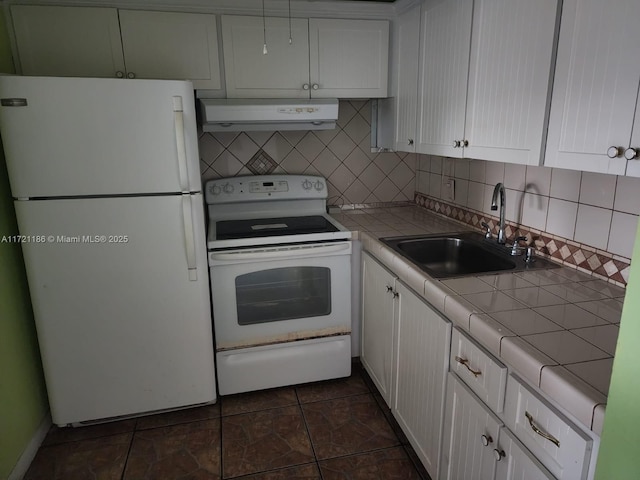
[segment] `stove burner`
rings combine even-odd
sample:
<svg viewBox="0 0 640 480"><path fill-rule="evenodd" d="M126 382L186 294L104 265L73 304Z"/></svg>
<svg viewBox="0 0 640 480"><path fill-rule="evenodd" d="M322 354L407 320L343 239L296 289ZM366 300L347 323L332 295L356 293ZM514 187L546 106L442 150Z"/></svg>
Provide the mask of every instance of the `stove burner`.
<svg viewBox="0 0 640 480"><path fill-rule="evenodd" d="M321 233L328 232L335 232L339 230L323 216L288 217L221 221L216 222L216 240L222 240L274 236L278 236Z"/></svg>

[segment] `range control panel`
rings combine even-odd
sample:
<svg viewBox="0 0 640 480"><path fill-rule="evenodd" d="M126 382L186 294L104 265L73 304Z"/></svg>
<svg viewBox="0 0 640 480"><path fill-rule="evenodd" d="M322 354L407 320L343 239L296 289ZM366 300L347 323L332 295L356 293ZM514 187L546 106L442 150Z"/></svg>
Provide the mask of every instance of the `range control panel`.
<svg viewBox="0 0 640 480"><path fill-rule="evenodd" d="M285 200L308 199L327 199L327 193L326 180L321 176L298 175L258 175L254 176L232 177L211 180L205 184L205 196L207 204L215 204L241 202L249 202L259 200Z"/></svg>

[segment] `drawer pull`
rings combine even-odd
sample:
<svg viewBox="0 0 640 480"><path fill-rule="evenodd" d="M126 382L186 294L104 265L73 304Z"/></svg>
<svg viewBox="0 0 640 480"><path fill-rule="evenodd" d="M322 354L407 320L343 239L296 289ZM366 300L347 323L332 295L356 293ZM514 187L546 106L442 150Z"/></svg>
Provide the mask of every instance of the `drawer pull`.
<svg viewBox="0 0 640 480"><path fill-rule="evenodd" d="M553 436L543 431L534 423L532 415L528 412L524 412L526 417L532 430L539 435L548 440L554 444L558 447L560 447L560 441Z"/></svg>
<svg viewBox="0 0 640 480"><path fill-rule="evenodd" d="M456 355L455 359L456 361L466 367L468 371L474 375L474 377L476 377L480 376L482 372L478 370L473 370L469 365L469 361Z"/></svg>

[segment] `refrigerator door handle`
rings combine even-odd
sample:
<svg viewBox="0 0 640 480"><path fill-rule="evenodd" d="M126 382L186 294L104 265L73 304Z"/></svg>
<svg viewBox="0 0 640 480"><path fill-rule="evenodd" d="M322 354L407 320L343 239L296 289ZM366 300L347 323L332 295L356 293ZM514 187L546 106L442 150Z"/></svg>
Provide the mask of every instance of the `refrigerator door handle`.
<svg viewBox="0 0 640 480"><path fill-rule="evenodd" d="M195 240L192 215L192 203L191 195L187 194L182 194L183 222L185 237L185 246L187 258L187 263L189 278L190 281L197 281L197 267L196 263Z"/></svg>
<svg viewBox="0 0 640 480"><path fill-rule="evenodd" d="M179 171L181 192L185 193L189 191L189 181L187 161L184 125L184 117L182 100L182 96L174 96L173 99L174 123L177 152L177 156Z"/></svg>

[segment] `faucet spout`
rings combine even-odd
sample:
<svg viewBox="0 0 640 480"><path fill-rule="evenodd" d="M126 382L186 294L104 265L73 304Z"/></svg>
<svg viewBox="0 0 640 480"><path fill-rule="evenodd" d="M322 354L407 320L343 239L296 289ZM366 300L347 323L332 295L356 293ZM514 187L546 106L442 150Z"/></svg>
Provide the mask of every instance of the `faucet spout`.
<svg viewBox="0 0 640 480"><path fill-rule="evenodd" d="M494 188L491 205L491 210L494 211L498 210L498 196L499 198L500 207L499 214L499 228L497 240L498 244L506 244L505 231L504 232L505 224L505 189L503 183L497 183Z"/></svg>

